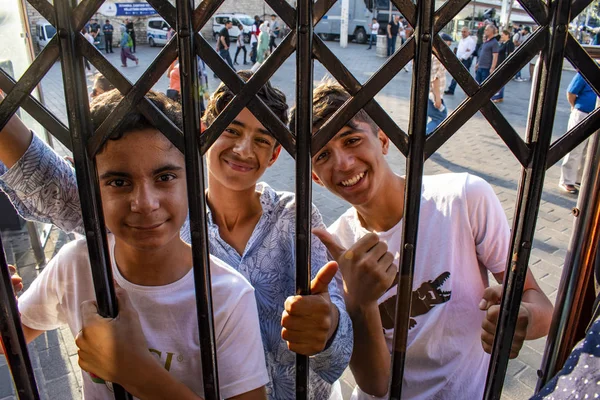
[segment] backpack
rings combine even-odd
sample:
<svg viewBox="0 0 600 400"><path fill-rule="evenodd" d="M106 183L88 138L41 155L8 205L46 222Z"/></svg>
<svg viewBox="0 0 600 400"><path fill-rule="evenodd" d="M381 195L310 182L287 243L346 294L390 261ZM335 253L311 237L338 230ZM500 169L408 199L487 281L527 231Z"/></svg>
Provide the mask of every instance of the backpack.
<svg viewBox="0 0 600 400"><path fill-rule="evenodd" d="M133 41L130 35L128 35L127 47L133 48Z"/></svg>

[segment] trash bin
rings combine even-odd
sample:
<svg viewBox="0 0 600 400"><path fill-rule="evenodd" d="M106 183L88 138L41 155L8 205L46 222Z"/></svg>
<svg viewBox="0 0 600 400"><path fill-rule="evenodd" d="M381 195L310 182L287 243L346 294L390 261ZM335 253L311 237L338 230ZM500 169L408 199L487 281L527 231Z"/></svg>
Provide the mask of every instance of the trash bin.
<svg viewBox="0 0 600 400"><path fill-rule="evenodd" d="M377 35L376 51L376 55L379 57L387 57L387 35Z"/></svg>

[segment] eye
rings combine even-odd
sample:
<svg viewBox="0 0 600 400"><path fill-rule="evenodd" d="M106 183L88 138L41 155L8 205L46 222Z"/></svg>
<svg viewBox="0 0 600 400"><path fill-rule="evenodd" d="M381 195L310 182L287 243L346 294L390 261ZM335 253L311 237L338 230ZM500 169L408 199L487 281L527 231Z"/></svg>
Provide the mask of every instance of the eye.
<svg viewBox="0 0 600 400"><path fill-rule="evenodd" d="M129 183L122 179L114 179L110 181L109 180L106 184L109 186L116 187L122 187L129 186Z"/></svg>
<svg viewBox="0 0 600 400"><path fill-rule="evenodd" d="M178 177L174 174L170 173L166 173L159 176L158 179L161 182L168 182L173 180L177 178Z"/></svg>
<svg viewBox="0 0 600 400"><path fill-rule="evenodd" d="M269 145L269 146L271 145L271 141L267 139L259 137L258 136L257 140L259 143Z"/></svg>
<svg viewBox="0 0 600 400"><path fill-rule="evenodd" d="M238 135L238 133L235 129L231 128L229 128L229 127L225 129L225 132L233 135Z"/></svg>
<svg viewBox="0 0 600 400"><path fill-rule="evenodd" d="M324 151L322 152L316 156L315 161L316 162L318 162L326 159L326 157L330 154L326 151Z"/></svg>
<svg viewBox="0 0 600 400"><path fill-rule="evenodd" d="M352 137L354 138L349 138L346 142L347 145L350 145L358 143L360 140L360 138L356 137Z"/></svg>

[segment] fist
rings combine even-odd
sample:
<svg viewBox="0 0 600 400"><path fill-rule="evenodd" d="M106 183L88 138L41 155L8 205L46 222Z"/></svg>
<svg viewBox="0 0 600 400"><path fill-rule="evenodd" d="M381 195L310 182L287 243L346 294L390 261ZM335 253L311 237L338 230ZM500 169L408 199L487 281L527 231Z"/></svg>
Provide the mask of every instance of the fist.
<svg viewBox="0 0 600 400"><path fill-rule="evenodd" d="M11 281L13 289L15 295L23 289L22 279L17 273L16 267L12 265L8 265L9 269L9 272L11 276Z"/></svg>

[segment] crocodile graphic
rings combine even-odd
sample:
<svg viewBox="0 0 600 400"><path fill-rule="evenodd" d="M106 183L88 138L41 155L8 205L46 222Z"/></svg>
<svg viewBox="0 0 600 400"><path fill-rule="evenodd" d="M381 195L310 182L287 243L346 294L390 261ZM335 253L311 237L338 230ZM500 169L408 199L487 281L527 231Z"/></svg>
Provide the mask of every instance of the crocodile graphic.
<svg viewBox="0 0 600 400"><path fill-rule="evenodd" d="M414 318L426 313L437 305L442 304L450 300L451 296L451 291L445 291L441 289L444 283L450 278L450 272L444 272L435 279L422 283L419 288L412 292L412 301L410 313L409 330L418 324ZM383 329L394 329L395 309L397 298L396 294L380 304L379 308ZM397 277L388 291L399 282Z"/></svg>

